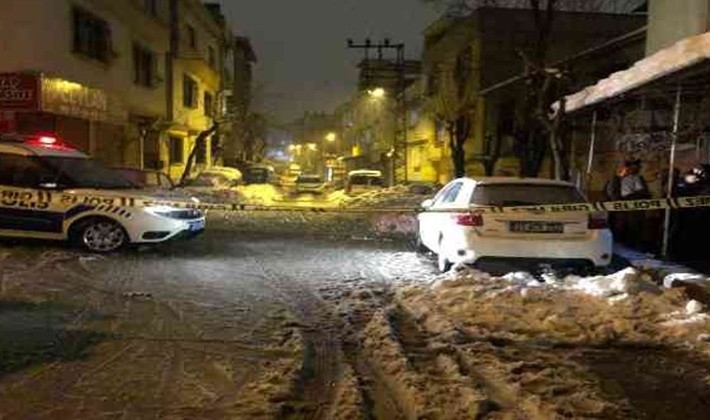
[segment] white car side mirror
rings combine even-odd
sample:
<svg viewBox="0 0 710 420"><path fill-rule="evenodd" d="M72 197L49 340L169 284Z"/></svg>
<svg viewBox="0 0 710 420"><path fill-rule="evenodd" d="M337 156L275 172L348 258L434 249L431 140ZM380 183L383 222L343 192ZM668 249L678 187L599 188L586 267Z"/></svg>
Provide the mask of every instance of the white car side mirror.
<svg viewBox="0 0 710 420"><path fill-rule="evenodd" d="M433 206L434 202L433 199L427 199L421 203L421 207L424 209L427 209Z"/></svg>

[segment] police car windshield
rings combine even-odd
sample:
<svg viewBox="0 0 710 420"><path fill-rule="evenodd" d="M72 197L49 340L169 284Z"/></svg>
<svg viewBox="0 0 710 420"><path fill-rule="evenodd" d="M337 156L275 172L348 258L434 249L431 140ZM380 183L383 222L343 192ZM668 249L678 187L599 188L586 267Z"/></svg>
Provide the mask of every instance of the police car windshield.
<svg viewBox="0 0 710 420"><path fill-rule="evenodd" d="M57 180L59 184L74 188L122 189L133 188L140 188L137 184L132 183L117 170L109 169L93 159L50 156L42 159L57 172Z"/></svg>

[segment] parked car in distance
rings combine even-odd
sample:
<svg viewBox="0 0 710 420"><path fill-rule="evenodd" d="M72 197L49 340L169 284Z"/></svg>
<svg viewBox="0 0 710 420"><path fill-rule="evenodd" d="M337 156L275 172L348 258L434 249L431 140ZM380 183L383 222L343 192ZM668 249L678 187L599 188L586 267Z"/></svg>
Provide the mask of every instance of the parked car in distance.
<svg viewBox="0 0 710 420"><path fill-rule="evenodd" d="M174 184L167 174L156 170L152 170L132 168L124 168L121 167L117 168L112 168L134 184L143 188L169 190L174 188Z"/></svg>
<svg viewBox="0 0 710 420"><path fill-rule="evenodd" d="M252 165L247 168L244 173L243 179L245 184L273 184L277 182L278 178L273 167L269 165Z"/></svg>
<svg viewBox="0 0 710 420"><path fill-rule="evenodd" d="M243 177L241 172L235 168L214 166L201 171L195 178L190 180L184 185L180 187L190 193L207 200L230 201L236 200L238 196L236 188L242 181Z"/></svg>
<svg viewBox="0 0 710 420"><path fill-rule="evenodd" d="M509 213L475 213L476 207L499 206L517 206L578 203L587 201L574 185L566 182L539 179L509 178L483 178L477 179L463 178L452 181L437 193L435 197L422 203L423 212L418 215L418 239L421 246L437 254L438 266L442 272L448 271L454 263L477 264L491 262L535 262L565 265L579 263L588 266L603 267L611 263L613 239L604 215L581 213L541 213L531 212Z"/></svg>
<svg viewBox="0 0 710 420"><path fill-rule="evenodd" d="M116 251L130 244L153 244L175 239L195 236L205 230L205 217L200 210L182 208L164 204L145 207L123 207L110 203L93 204L69 199L60 201L40 200L40 198L58 194L67 197L125 198L152 201L166 200L164 195L148 192L124 177L119 171L111 169L56 138L48 136L0 135L0 188L3 192L0 202L0 236L8 237L56 240L67 240L92 252L103 253Z"/></svg>
<svg viewBox="0 0 710 420"><path fill-rule="evenodd" d="M345 192L350 195L356 195L384 188L384 179L380 170L355 170L349 172L347 176Z"/></svg>
<svg viewBox="0 0 710 420"><path fill-rule="evenodd" d="M298 194L306 193L315 194L322 194L325 189L325 185L322 179L319 175L300 175L296 181L296 187L295 192Z"/></svg>

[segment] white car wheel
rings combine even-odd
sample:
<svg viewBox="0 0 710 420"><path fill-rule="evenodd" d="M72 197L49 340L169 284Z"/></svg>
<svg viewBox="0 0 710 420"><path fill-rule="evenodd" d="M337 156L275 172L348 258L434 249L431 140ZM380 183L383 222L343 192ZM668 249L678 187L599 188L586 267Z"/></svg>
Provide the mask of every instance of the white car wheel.
<svg viewBox="0 0 710 420"><path fill-rule="evenodd" d="M128 241L127 235L124 229L116 222L104 219L93 219L85 222L80 225L77 230L77 242L88 251L100 253L107 253L117 251L126 245Z"/></svg>

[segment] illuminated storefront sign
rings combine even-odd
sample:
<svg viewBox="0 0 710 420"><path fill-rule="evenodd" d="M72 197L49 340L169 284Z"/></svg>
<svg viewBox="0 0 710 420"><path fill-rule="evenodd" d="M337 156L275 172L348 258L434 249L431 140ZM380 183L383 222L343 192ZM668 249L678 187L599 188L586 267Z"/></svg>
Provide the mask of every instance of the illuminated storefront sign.
<svg viewBox="0 0 710 420"><path fill-rule="evenodd" d="M101 90L90 88L77 83L55 78L48 78L46 77L42 79L42 110L46 112L76 117L91 120L104 120L107 118L108 106L108 99L106 94Z"/></svg>
<svg viewBox="0 0 710 420"><path fill-rule="evenodd" d="M36 111L39 107L39 89L38 76L32 74L14 73L0 73L0 110L13 111Z"/></svg>

